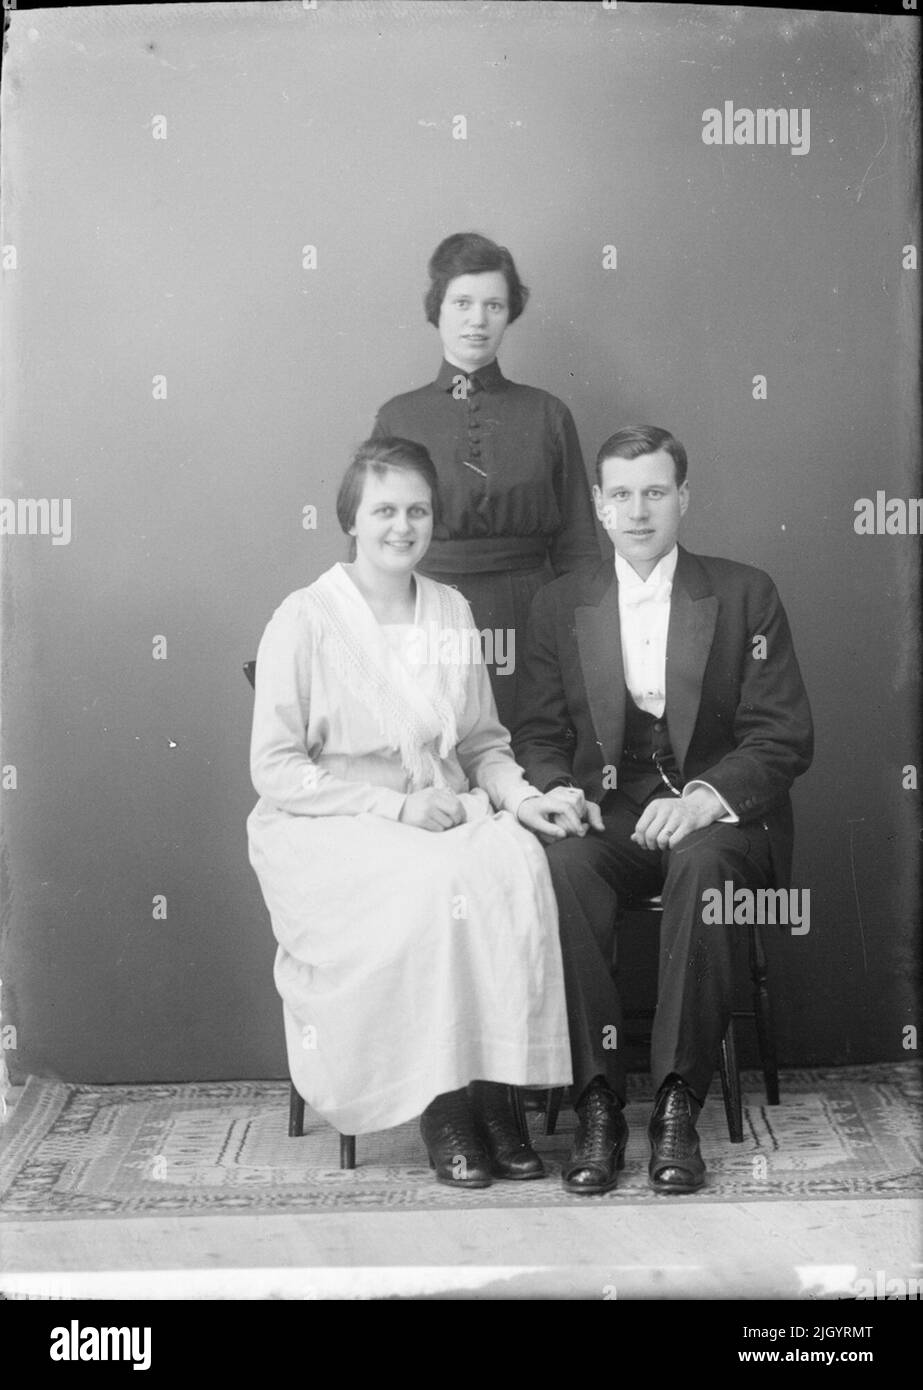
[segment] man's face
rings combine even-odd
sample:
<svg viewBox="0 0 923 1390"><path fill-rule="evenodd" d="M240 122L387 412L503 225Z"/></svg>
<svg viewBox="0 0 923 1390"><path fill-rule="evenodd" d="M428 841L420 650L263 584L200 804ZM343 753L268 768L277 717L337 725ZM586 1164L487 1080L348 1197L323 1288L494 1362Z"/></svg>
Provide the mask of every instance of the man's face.
<svg viewBox="0 0 923 1390"><path fill-rule="evenodd" d="M674 460L664 449L632 459L610 457L603 461L601 472L601 486L594 486L593 493L597 513L617 551L645 581L660 559L672 549L677 539L680 521L689 504L688 482L676 487Z"/></svg>

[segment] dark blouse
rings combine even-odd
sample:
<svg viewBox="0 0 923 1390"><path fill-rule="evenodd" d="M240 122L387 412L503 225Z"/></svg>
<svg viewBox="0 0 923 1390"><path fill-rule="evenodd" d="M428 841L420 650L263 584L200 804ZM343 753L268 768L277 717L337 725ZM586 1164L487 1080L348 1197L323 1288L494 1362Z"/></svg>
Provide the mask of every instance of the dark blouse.
<svg viewBox="0 0 923 1390"><path fill-rule="evenodd" d="M444 360L435 382L391 399L378 411L372 437L399 436L421 443L430 451L439 480L444 515L425 559L426 571L436 574L537 568L549 557L557 575L601 558L579 439L569 408L548 392L505 379L496 361L469 375Z"/></svg>

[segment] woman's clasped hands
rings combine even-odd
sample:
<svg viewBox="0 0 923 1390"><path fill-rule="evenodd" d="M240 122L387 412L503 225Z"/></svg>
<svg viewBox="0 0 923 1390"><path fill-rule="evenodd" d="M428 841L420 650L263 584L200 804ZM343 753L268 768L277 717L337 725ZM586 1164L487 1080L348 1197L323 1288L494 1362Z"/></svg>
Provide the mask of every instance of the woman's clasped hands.
<svg viewBox="0 0 923 1390"><path fill-rule="evenodd" d="M465 807L459 796L449 788L427 788L407 795L398 818L400 822L425 830L437 832L449 829L466 822Z"/></svg>

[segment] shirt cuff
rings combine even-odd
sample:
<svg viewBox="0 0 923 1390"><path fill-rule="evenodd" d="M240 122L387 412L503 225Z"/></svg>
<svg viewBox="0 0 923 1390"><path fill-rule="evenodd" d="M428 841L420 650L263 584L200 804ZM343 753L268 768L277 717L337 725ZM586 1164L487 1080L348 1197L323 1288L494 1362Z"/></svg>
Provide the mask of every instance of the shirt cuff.
<svg viewBox="0 0 923 1390"><path fill-rule="evenodd" d="M719 818L719 823L739 824L739 817L732 809L724 798L716 790L712 785L699 779L688 782L683 789L683 796L698 787L705 787L715 795L725 810L726 814Z"/></svg>

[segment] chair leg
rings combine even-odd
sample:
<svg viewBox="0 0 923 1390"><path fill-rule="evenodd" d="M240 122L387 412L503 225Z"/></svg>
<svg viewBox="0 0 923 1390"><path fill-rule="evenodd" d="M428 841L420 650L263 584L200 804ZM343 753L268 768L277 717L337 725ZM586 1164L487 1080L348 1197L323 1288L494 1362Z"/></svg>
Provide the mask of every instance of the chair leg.
<svg viewBox="0 0 923 1390"><path fill-rule="evenodd" d="M294 1083L290 1083L289 1112L289 1118L288 1133L289 1137L299 1137L303 1136L305 1102L295 1087Z"/></svg>
<svg viewBox="0 0 923 1390"><path fill-rule="evenodd" d="M350 1170L355 1169L356 1165L356 1137L352 1135L340 1134L340 1168Z"/></svg>
<svg viewBox="0 0 923 1390"><path fill-rule="evenodd" d="M730 1140L733 1143L743 1143L742 1102L733 1017L721 1042L720 1061L721 1081Z"/></svg>
<svg viewBox="0 0 923 1390"><path fill-rule="evenodd" d="M517 1124L523 1143L529 1147L531 1143L530 1133L521 1090L516 1086L510 1086L510 1096Z"/></svg>
<svg viewBox="0 0 923 1390"><path fill-rule="evenodd" d="M562 1087L548 1089L546 1096L546 1114L544 1132L546 1136L554 1135L564 1092Z"/></svg>
<svg viewBox="0 0 923 1390"><path fill-rule="evenodd" d="M750 928L750 964L753 989L753 1008L767 1100L768 1105L780 1104L779 1091L778 1066L771 1018L766 959L758 926L753 923Z"/></svg>

